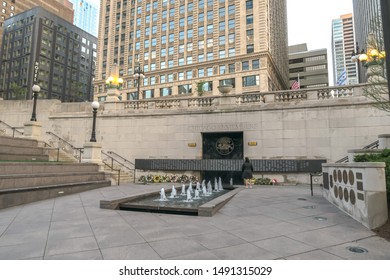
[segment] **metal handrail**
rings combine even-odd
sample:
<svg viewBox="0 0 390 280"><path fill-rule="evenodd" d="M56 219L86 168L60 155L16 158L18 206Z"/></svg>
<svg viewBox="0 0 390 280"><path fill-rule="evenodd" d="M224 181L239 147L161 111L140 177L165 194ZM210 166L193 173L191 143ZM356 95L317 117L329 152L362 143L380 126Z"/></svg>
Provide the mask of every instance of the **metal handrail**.
<svg viewBox="0 0 390 280"><path fill-rule="evenodd" d="M129 163L130 164L135 167L135 164L132 162L131 162L125 158L116 153L112 151L107 151L107 153L111 154L117 157L118 157L125 162Z"/></svg>
<svg viewBox="0 0 390 280"><path fill-rule="evenodd" d="M55 137L59 140L63 142L68 145L71 149L78 151L79 155L79 162L81 162L82 155L84 148L78 148L74 146L70 143L59 136L52 132L49 131L47 132L46 133Z"/></svg>
<svg viewBox="0 0 390 280"><path fill-rule="evenodd" d="M363 147L362 149L378 149L379 147L379 140L377 140ZM344 163L348 162L348 156L346 156L342 158L335 162L336 163Z"/></svg>
<svg viewBox="0 0 390 280"><path fill-rule="evenodd" d="M0 123L2 123L9 128L12 129L13 133L12 137L15 137L15 132L17 132L22 135L24 134L23 132L18 130L18 128L22 128L20 127L14 127L8 124L3 121L0 120Z"/></svg>
<svg viewBox="0 0 390 280"><path fill-rule="evenodd" d="M130 171L131 172L133 173L133 180L135 184L135 165L135 164L127 160L121 156L111 151L106 152L102 151L101 153L110 159L111 159L111 166L110 166L106 163L104 163L112 169L110 170L113 170L114 162ZM113 157L107 154L107 153L114 154L114 155L131 164L134 166L134 168L129 168L131 167L127 166Z"/></svg>
<svg viewBox="0 0 390 280"><path fill-rule="evenodd" d="M109 166L106 162L102 161L103 163L104 164L112 169L111 170L111 171L115 171L114 170L118 172L118 178L117 183L118 187L120 185L120 181L121 171L120 169L115 169Z"/></svg>

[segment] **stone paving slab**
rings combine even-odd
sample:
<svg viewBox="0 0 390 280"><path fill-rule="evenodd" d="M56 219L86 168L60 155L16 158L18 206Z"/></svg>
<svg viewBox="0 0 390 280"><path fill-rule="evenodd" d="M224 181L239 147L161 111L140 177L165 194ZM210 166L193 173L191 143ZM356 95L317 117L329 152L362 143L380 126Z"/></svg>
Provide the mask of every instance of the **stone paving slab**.
<svg viewBox="0 0 390 280"><path fill-rule="evenodd" d="M240 192L212 217L202 217L102 209L98 206L100 200L124 197L149 191L157 191L166 186L162 184L145 185L133 184L123 184L60 197L0 210L0 260L34 259L39 260L97 260L101 259L118 260L130 259L151 260L167 259L184 260L223 260L288 259L322 260L345 259L390 260L390 243L339 210L322 197L322 188L314 187L314 196L311 196L309 186L256 186L252 189L240 188ZM351 246L361 247L368 251L358 254L347 250Z"/></svg>

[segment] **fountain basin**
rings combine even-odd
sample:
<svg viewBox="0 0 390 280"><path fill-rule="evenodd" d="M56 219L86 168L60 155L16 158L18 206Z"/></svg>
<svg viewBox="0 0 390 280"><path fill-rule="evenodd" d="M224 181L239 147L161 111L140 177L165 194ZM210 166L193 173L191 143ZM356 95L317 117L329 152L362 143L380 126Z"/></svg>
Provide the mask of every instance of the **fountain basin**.
<svg viewBox="0 0 390 280"><path fill-rule="evenodd" d="M150 192L113 200L100 200L100 208L107 209L148 212L159 213L176 214L200 216L212 216L232 198L236 194L241 190L237 188L223 190L208 197L202 197L202 199L186 202L186 197L178 195L178 198L172 199L168 199L168 201L157 201L160 193L159 191ZM169 197L169 192L167 192L167 197Z"/></svg>

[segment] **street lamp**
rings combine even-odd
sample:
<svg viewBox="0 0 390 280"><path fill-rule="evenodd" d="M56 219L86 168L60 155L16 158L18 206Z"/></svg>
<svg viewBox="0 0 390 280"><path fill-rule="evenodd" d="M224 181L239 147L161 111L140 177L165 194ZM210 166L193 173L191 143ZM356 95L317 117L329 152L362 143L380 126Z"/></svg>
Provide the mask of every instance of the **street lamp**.
<svg viewBox="0 0 390 280"><path fill-rule="evenodd" d="M91 105L93 109L93 122L92 131L91 135L90 142L96 142L96 122L97 110L100 106L100 103L97 101L93 101Z"/></svg>
<svg viewBox="0 0 390 280"><path fill-rule="evenodd" d="M114 88L121 89L123 83L123 79L121 78L110 76L106 79L106 81L107 87L110 88Z"/></svg>
<svg viewBox="0 0 390 280"><path fill-rule="evenodd" d="M33 93L33 107L32 116L30 120L31 121L37 121L36 116L36 110L38 95L40 91L40 86L38 85L33 85L32 89Z"/></svg>
<svg viewBox="0 0 390 280"><path fill-rule="evenodd" d="M138 64L135 68L133 77L137 80L137 99L139 99L140 93L140 80L145 78L144 72L141 68L140 64L138 62Z"/></svg>

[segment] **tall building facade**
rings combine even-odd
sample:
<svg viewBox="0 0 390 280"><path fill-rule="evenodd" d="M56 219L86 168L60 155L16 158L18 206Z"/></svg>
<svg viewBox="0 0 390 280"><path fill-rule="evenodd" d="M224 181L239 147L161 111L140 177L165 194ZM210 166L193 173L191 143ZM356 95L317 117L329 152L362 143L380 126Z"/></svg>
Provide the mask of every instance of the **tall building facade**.
<svg viewBox="0 0 390 280"><path fill-rule="evenodd" d="M381 9L380 0L353 0L353 6L354 20L355 30L356 44L360 51L367 50L367 38L370 33L374 34L374 36L377 42L379 49L384 49L381 13ZM361 83L367 81L366 73L366 69L363 67L359 67L359 80Z"/></svg>
<svg viewBox="0 0 390 280"><path fill-rule="evenodd" d="M34 84L38 84L41 88L40 97L50 99L59 99L63 101L84 101L93 99L93 90L92 81L95 70L97 47L97 38L75 26L67 21L39 7L29 10L9 18L5 21L4 38L1 49L0 66L0 96L6 99L31 99L31 89Z"/></svg>
<svg viewBox="0 0 390 280"><path fill-rule="evenodd" d="M73 21L73 9L72 4L67 0L6 0L0 0L1 4L0 23L0 47L2 38L4 21L8 18L30 9L34 7L39 6L59 16L72 23Z"/></svg>
<svg viewBox="0 0 390 280"><path fill-rule="evenodd" d="M299 82L300 88L328 87L329 85L328 69L327 50L323 49L313 50L309 51L306 43L302 44L289 46L289 71L290 87L294 81Z"/></svg>
<svg viewBox="0 0 390 280"><path fill-rule="evenodd" d="M134 0L111 1L102 0L100 10L100 18L97 71L95 85L95 92L100 99L106 95L105 81L112 74L113 68L118 68L119 75L124 81L121 91L123 100L146 98L195 93L194 89L198 83L202 82L204 90L218 95L217 87L221 84L231 84L235 93L255 91L270 91L288 88L287 13L286 0L248 0L244 1L232 0L150 0L146 1ZM138 97L136 82L133 76L135 67L139 67L145 72L145 78L140 81L141 93Z"/></svg>
<svg viewBox="0 0 390 280"><path fill-rule="evenodd" d="M99 14L99 7L94 1L90 0L68 0L73 4L74 14L74 24L84 30L96 37L98 36Z"/></svg>
<svg viewBox="0 0 390 280"><path fill-rule="evenodd" d="M354 27L352 14L346 14L337 19L332 20L332 48L334 79L334 85L343 85L358 84L357 67L356 63L351 61L351 57L355 50Z"/></svg>

